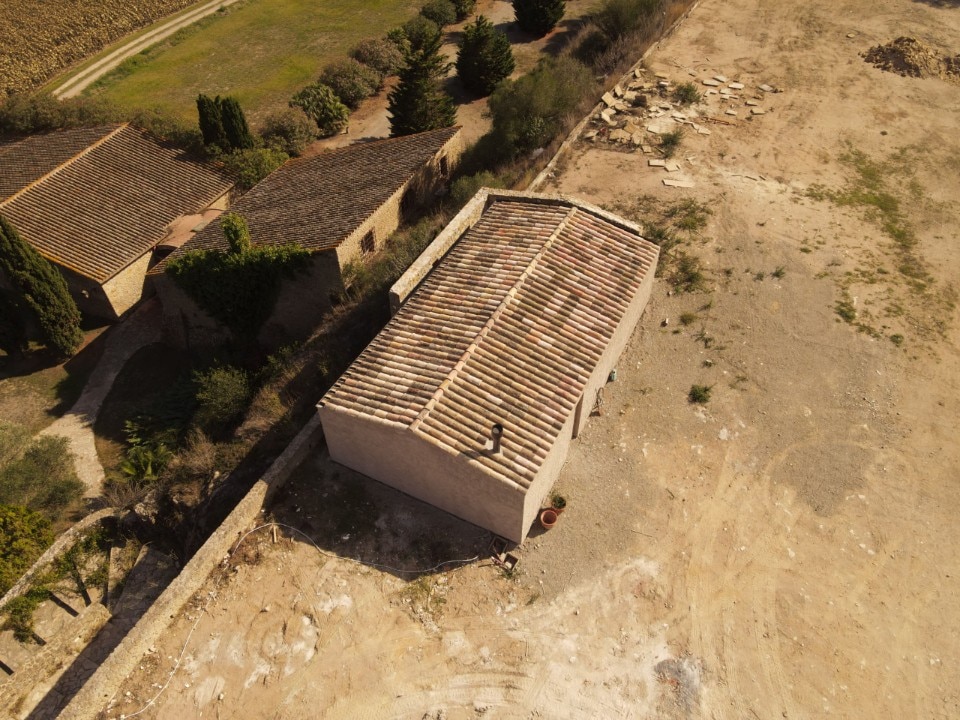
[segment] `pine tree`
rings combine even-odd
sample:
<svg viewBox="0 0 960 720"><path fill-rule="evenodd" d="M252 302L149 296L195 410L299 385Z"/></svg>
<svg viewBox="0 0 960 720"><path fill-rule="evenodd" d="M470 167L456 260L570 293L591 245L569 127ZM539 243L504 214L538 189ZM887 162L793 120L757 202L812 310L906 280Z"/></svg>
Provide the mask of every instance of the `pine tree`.
<svg viewBox="0 0 960 720"><path fill-rule="evenodd" d="M227 141L231 150L252 148L255 144L254 139L249 129L245 116L239 103L235 98L231 97L218 98L216 100L219 106L221 122Z"/></svg>
<svg viewBox="0 0 960 720"><path fill-rule="evenodd" d="M463 35L456 62L457 72L461 81L470 92L480 96L488 96L499 83L513 72L515 64L510 43L505 33L496 29L488 19L481 15L475 22L464 27Z"/></svg>
<svg viewBox="0 0 960 720"><path fill-rule="evenodd" d="M452 126L456 121L456 107L452 98L440 85L451 65L438 53L443 40L438 36L417 50L412 51L407 55L405 67L399 72L399 81L388 97L388 108L391 118L391 137L397 137Z"/></svg>
<svg viewBox="0 0 960 720"><path fill-rule="evenodd" d="M14 290L13 302L21 312L27 312L34 317L40 332L39 340L50 349L64 356L72 355L79 346L83 338L80 328L80 313L68 290L65 280L59 271L29 245L21 239L15 228L0 215L0 270Z"/></svg>
<svg viewBox="0 0 960 720"><path fill-rule="evenodd" d="M199 126L203 139L204 145L220 147L227 150L228 143L223 124L220 106L217 101L201 93L197 99L197 105L199 120Z"/></svg>
<svg viewBox="0 0 960 720"><path fill-rule="evenodd" d="M540 37L552 30L563 17L565 10L565 0L512 0L516 20L523 30Z"/></svg>

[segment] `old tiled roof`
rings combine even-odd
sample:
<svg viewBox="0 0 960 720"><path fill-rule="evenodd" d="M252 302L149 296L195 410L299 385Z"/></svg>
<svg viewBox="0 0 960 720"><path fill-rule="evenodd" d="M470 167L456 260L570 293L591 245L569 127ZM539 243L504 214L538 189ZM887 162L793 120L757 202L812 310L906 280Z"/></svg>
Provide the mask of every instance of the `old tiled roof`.
<svg viewBox="0 0 960 720"><path fill-rule="evenodd" d="M22 236L48 259L102 284L147 252L165 236L167 226L183 214L198 212L229 189L232 183L217 171L189 159L183 151L167 147L127 124L79 131L64 131L43 135L0 147L0 187L5 192L0 202L0 212L12 222Z"/></svg>
<svg viewBox="0 0 960 720"><path fill-rule="evenodd" d="M21 140L0 144L0 203L7 199L70 160L117 129L117 124L90 128L82 128L31 136Z"/></svg>
<svg viewBox="0 0 960 720"><path fill-rule="evenodd" d="M460 128L446 128L418 134L352 145L311 157L292 160L259 183L235 203L231 210L246 218L254 244L287 244L296 242L308 250L317 251L335 248L408 181L454 137ZM190 240L181 250L227 249L226 239L216 222Z"/></svg>
<svg viewBox="0 0 960 720"><path fill-rule="evenodd" d="M454 246L388 324L322 400L322 405L405 427L455 455L463 455L489 473L526 490L582 396L586 384L644 278L654 271L658 250L635 230L571 201L520 198L495 200L471 229ZM501 454L483 452L493 423L504 425Z"/></svg>

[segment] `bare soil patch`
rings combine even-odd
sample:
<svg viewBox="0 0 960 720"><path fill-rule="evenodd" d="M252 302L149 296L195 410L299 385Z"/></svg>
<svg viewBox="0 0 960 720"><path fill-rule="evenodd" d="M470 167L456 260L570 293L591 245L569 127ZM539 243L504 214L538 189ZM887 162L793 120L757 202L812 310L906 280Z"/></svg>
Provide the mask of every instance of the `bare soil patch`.
<svg viewBox="0 0 960 720"><path fill-rule="evenodd" d="M521 563L509 576L487 561L412 577L376 567L380 558L416 564L434 559L420 534L470 554L483 538L396 493L355 481L320 456L304 464L290 493L272 512L309 535L319 545L263 530L250 537L260 548L184 610L103 717L138 711L176 669L164 694L140 717L413 718L661 718L960 717L960 546L957 423L960 418L960 322L956 302L960 181L960 155L955 86L934 77L925 83L868 68L851 33L874 39L935 33L942 47L960 47L959 21L953 10L898 0L882 15L868 0L817 0L798 6L748 0L704 0L649 59L650 70L673 85L693 81L718 93L704 108L729 124L709 123L710 134L686 131L673 156L679 170L651 166L641 147L585 139L561 165L549 188L628 214L646 225L680 223L672 208L690 199L712 211L671 248L698 261L703 284L683 292L663 276L605 394L605 403L572 448L556 488L569 502L555 530L533 535L518 552ZM712 388L706 405L687 401L693 384ZM711 79L740 96L726 101ZM664 185L679 173L692 187Z"/></svg>

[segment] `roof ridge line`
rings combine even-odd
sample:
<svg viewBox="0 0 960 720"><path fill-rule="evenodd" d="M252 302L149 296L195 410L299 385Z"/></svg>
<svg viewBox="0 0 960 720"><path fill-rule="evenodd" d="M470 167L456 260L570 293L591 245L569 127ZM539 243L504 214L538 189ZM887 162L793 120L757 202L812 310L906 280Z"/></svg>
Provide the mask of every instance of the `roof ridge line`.
<svg viewBox="0 0 960 720"><path fill-rule="evenodd" d="M123 122L117 127L93 143L74 155L39 178L30 183L0 203L0 208L4 207L71 165L76 161L102 145L104 143L115 136L121 131L130 126L129 122Z"/></svg>
<svg viewBox="0 0 960 720"><path fill-rule="evenodd" d="M466 362L502 315L521 287L547 251L552 246L578 209L576 206L571 205L567 213L543 245L505 295L503 299L477 334L420 412L410 426L411 431L416 431L431 412Z"/></svg>

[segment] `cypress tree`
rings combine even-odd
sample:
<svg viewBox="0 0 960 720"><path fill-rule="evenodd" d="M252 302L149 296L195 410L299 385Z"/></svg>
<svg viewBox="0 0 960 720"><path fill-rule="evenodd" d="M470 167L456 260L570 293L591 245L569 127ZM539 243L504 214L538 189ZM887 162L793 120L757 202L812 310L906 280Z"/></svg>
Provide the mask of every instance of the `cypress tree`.
<svg viewBox="0 0 960 720"><path fill-rule="evenodd" d="M14 289L13 304L19 309L33 315L40 330L39 340L50 349L64 356L72 355L79 346L83 338L80 328L80 313L73 299L70 295L64 278L52 265L27 243L22 240L14 227L0 215L0 270Z"/></svg>
<svg viewBox="0 0 960 720"><path fill-rule="evenodd" d="M540 37L552 30L563 17L565 10L565 0L512 0L516 20L523 30Z"/></svg>
<svg viewBox="0 0 960 720"><path fill-rule="evenodd" d="M223 124L219 102L203 94L198 94L197 105L199 121L199 126L203 139L204 145L220 147L222 149L227 149L228 143Z"/></svg>
<svg viewBox="0 0 960 720"><path fill-rule="evenodd" d="M225 135L231 150L252 148L256 144L250 131L244 114L238 101L232 97L225 97L220 100L219 96L216 100L220 109L220 116Z"/></svg>
<svg viewBox="0 0 960 720"><path fill-rule="evenodd" d="M456 64L458 76L469 91L480 96L488 96L499 83L513 72L515 64L510 43L505 33L496 29L488 19L481 15L475 22L464 27Z"/></svg>
<svg viewBox="0 0 960 720"><path fill-rule="evenodd" d="M452 126L456 121L456 107L451 96L442 89L440 83L451 65L438 53L443 40L438 36L419 49L412 51L407 55L405 67L399 72L399 81L388 97L388 108L391 118L391 137L397 137Z"/></svg>

